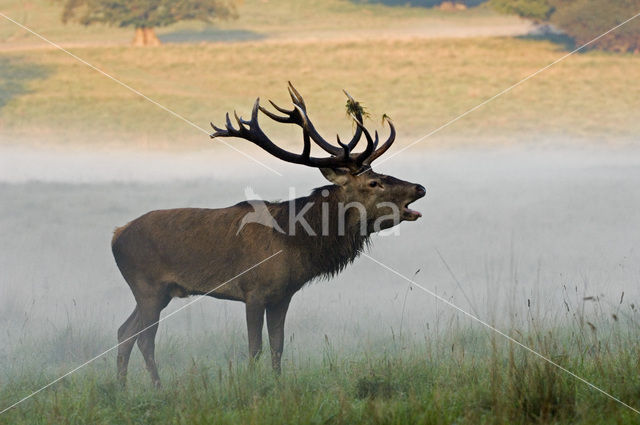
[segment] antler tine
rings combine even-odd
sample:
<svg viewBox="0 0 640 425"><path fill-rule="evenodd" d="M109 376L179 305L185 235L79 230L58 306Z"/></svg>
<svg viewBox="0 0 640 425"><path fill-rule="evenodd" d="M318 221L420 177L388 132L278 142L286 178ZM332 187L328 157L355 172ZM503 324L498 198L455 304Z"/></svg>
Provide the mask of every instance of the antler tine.
<svg viewBox="0 0 640 425"><path fill-rule="evenodd" d="M371 136L368 130L364 126L361 121L357 120L354 115L354 119L357 125L363 132L367 140L367 146L364 151L356 156L355 159L357 165L361 166L367 159L370 156L374 153L377 146L379 140L377 130L375 133L375 141Z"/></svg>
<svg viewBox="0 0 640 425"><path fill-rule="evenodd" d="M392 121L386 114L383 117L383 122L385 122L389 125L390 129L390 134L387 140L383 143L381 147L374 151L363 163L363 165L370 166L372 162L386 152L391 146L395 140L396 135L396 131Z"/></svg>
<svg viewBox="0 0 640 425"><path fill-rule="evenodd" d="M343 151L343 157L345 158L349 158L350 154L350 150L349 146L341 142L339 135L336 135L337 141L338 144L342 147Z"/></svg>
<svg viewBox="0 0 640 425"><path fill-rule="evenodd" d="M354 103L356 103L355 99L344 89L343 88L343 92L348 98L348 100Z"/></svg>
<svg viewBox="0 0 640 425"><path fill-rule="evenodd" d="M295 111L293 110L288 110L279 106L276 104L271 100L269 100L269 101L273 107L277 110L282 113L289 114L291 114Z"/></svg>
<svg viewBox="0 0 640 425"><path fill-rule="evenodd" d="M275 114L263 107L259 105L259 110L261 111L270 118L278 122L285 123L295 123L297 122L294 117L295 113L295 109L293 110L288 110L277 105L271 100L268 100L274 108L280 112L285 114L288 116L280 116Z"/></svg>
<svg viewBox="0 0 640 425"><path fill-rule="evenodd" d="M270 118L275 121L283 123L293 123L292 119L289 115L289 117L285 117L279 116L273 113L265 108L261 106L259 108L260 112L261 111Z"/></svg>
<svg viewBox="0 0 640 425"><path fill-rule="evenodd" d="M300 125L304 128L308 127L309 123L309 121L308 117L302 108L296 104L294 104L294 106L295 110L299 113L300 119Z"/></svg>
<svg viewBox="0 0 640 425"><path fill-rule="evenodd" d="M248 122L240 117L234 109L234 117L239 127L239 131L245 130L245 124L250 124L250 122Z"/></svg>
<svg viewBox="0 0 640 425"><path fill-rule="evenodd" d="M356 130L352 138L347 144L349 146L349 150L353 150L356 147L360 140L362 136L362 130L360 126L357 126ZM362 121L362 116L358 113L357 117L357 121Z"/></svg>
<svg viewBox="0 0 640 425"><path fill-rule="evenodd" d="M239 116L236 110L234 110L234 115L235 119L239 126L239 131L241 132L246 129L247 124L250 128L254 126L258 127L258 111L260 106L259 103L260 99L257 98L252 109L251 120L246 120ZM231 124L229 120L228 125Z"/></svg>
<svg viewBox="0 0 640 425"><path fill-rule="evenodd" d="M305 111L302 107L297 104L294 104L294 107L297 111L299 113L300 119L298 124L302 126L304 130L308 133L311 139L319 146L328 153L332 155L337 156L341 153L341 149L328 143L325 139L321 137L313 125L310 121Z"/></svg>
<svg viewBox="0 0 640 425"><path fill-rule="evenodd" d="M353 115L355 114L356 121L362 122L362 112L361 108L359 104L347 91L343 89L344 94L348 97L348 106L353 104L354 110L349 112ZM351 140L347 144L351 152L354 149L360 140L362 135L362 131L360 127L361 126L357 126L356 131Z"/></svg>
<svg viewBox="0 0 640 425"><path fill-rule="evenodd" d="M261 98L257 97L252 110L251 121L252 124L254 121L257 126L258 118L258 114L260 107L260 103L259 105L260 99Z"/></svg>
<svg viewBox="0 0 640 425"><path fill-rule="evenodd" d="M295 88L291 82L292 81L288 81L288 90L294 104L299 106L304 110L306 110L306 106L303 98L301 94Z"/></svg>
<svg viewBox="0 0 640 425"><path fill-rule="evenodd" d="M309 135L307 131L303 131L303 139L304 145L303 149L302 156L306 161L309 161L310 157L311 147L310 139Z"/></svg>
<svg viewBox="0 0 640 425"><path fill-rule="evenodd" d="M294 109L290 110L287 109L279 106L276 103L269 99L269 101L274 108L280 112L288 115L292 114L296 111Z"/></svg>
<svg viewBox="0 0 640 425"><path fill-rule="evenodd" d="M347 150L349 149L348 145L345 144L341 142L341 140L339 134L337 134L336 137L338 145L340 145L343 149Z"/></svg>
<svg viewBox="0 0 640 425"><path fill-rule="evenodd" d="M227 111L226 116L226 127L228 132L234 132L236 131L231 122L229 113ZM235 110L234 113L235 115Z"/></svg>
<svg viewBox="0 0 640 425"><path fill-rule="evenodd" d="M225 131L225 130L216 126L213 122L210 122L211 127L215 130L213 134L210 135L211 138L214 138L219 136L221 134L218 134Z"/></svg>
<svg viewBox="0 0 640 425"><path fill-rule="evenodd" d="M227 112L225 116L225 129L218 127L212 123L210 123L215 132L209 136L212 138L221 137L226 137L235 136L240 134L240 130L236 130L232 125L229 113ZM241 122L234 110L235 119L240 123Z"/></svg>

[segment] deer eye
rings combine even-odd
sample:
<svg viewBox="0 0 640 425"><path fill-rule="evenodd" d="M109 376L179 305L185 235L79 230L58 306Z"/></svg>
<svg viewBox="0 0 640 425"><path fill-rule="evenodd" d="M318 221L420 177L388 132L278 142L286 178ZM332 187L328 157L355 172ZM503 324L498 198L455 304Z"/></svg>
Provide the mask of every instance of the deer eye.
<svg viewBox="0 0 640 425"><path fill-rule="evenodd" d="M377 187L378 185L377 181L373 180L375 181L370 181L369 184L369 186L373 188L373 187Z"/></svg>

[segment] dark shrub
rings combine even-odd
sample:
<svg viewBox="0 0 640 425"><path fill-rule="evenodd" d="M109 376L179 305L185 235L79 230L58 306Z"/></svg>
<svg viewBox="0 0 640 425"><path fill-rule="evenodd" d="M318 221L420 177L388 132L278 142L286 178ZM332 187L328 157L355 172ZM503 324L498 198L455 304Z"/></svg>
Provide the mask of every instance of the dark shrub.
<svg viewBox="0 0 640 425"><path fill-rule="evenodd" d="M640 0L558 0L556 10L551 18L551 22L574 39L579 46L586 43L640 12ZM640 17L626 24L600 39L591 46L611 51L640 53Z"/></svg>
<svg viewBox="0 0 640 425"><path fill-rule="evenodd" d="M554 10L554 8L550 0L489 0L489 4L495 9L500 12L510 14L515 14L527 19L531 19L537 22L542 22L548 20Z"/></svg>
<svg viewBox="0 0 640 425"><path fill-rule="evenodd" d="M640 0L489 0L489 4L495 9L504 13L515 14L539 23L550 23L565 33L574 40L576 45L582 45L590 41L640 12ZM588 47L621 52L640 52L640 18L626 24L600 39Z"/></svg>
<svg viewBox="0 0 640 425"><path fill-rule="evenodd" d="M384 4L390 6L401 6L424 7L431 7L438 6L446 0L351 0L352 2L357 3ZM485 2L487 0L456 0L455 3L467 5L465 6L469 7L473 7Z"/></svg>

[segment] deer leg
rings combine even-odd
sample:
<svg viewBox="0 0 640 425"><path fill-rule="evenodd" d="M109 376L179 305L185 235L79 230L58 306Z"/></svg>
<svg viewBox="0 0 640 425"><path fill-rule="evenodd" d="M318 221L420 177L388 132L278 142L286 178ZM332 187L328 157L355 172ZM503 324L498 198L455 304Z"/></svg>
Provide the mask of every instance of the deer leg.
<svg viewBox="0 0 640 425"><path fill-rule="evenodd" d="M142 353L145 361L146 367L151 376L153 384L156 388L160 388L160 380L155 359L155 338L158 327L158 323L161 311L169 302L171 298L167 295L163 295L156 298L145 299L138 306L141 320L141 324L140 328L143 330L138 337L137 342L138 346Z"/></svg>
<svg viewBox="0 0 640 425"><path fill-rule="evenodd" d="M267 306L266 312L267 320L267 324L271 353L272 366L274 371L279 374L281 371L281 359L284 343L284 327L285 319L291 297L288 297L276 304Z"/></svg>
<svg viewBox="0 0 640 425"><path fill-rule="evenodd" d="M136 332L137 332L141 329L137 305L133 312L118 330L118 353L117 358L118 380L122 386L126 386L126 379L128 366L130 355L137 338Z"/></svg>
<svg viewBox="0 0 640 425"><path fill-rule="evenodd" d="M252 361L258 357L262 349L262 332L264 320L265 306L260 303L255 303L247 302L246 307L246 315L248 335L249 351L250 358Z"/></svg>

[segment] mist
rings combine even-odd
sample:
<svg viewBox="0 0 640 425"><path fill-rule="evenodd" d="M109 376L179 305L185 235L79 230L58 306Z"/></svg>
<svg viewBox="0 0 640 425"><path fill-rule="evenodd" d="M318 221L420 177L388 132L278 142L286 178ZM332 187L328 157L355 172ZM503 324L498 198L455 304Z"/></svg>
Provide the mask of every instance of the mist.
<svg viewBox="0 0 640 425"><path fill-rule="evenodd" d="M614 312L624 295L625 303L638 299L640 278L640 157L627 151L520 151L512 150L447 152L410 150L375 167L376 171L425 185L428 195L411 206L424 214L416 223L402 223L393 235L373 237L369 255L479 318L501 328L515 326L532 314L550 324L559 324L570 316L566 304L581 305L587 315L592 307L584 298L595 297ZM266 200L287 199L291 185L299 197L325 182L317 170L265 160L266 164L282 174L278 175L233 153L203 152L190 154L127 152L113 153L4 149L0 156L0 226L3 242L0 246L0 358L17 365L35 348L48 360L77 363L116 344L116 331L134 307L133 297L116 266L109 247L113 229L150 210L181 207L225 207L243 200L247 186ZM320 351L327 341L344 352L359 352L392 344L398 336L419 341L434 337L440 323L456 321L458 328L483 328L463 315L363 256L335 279L310 283L294 296L286 326L285 362L297 353ZM159 346L196 344L199 335L214 335L211 341L222 340L225 347L210 347L220 356L232 357L246 351L244 304L207 298L199 301L160 324ZM173 299L163 317L195 299ZM83 347L69 347L69 332L84 341Z"/></svg>

